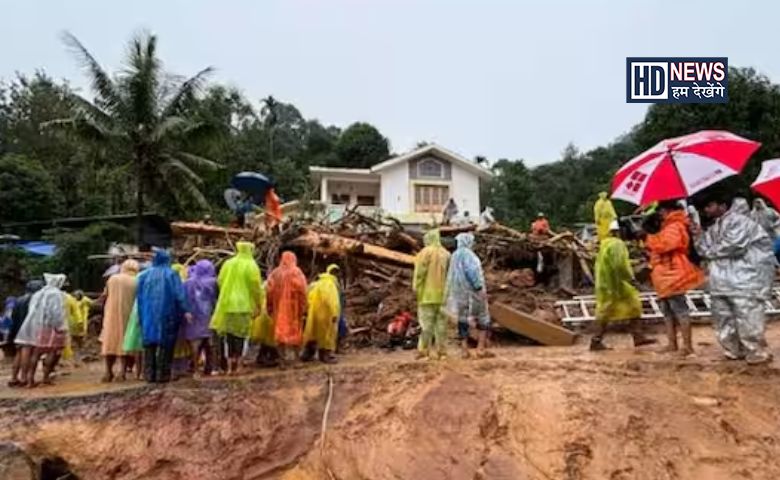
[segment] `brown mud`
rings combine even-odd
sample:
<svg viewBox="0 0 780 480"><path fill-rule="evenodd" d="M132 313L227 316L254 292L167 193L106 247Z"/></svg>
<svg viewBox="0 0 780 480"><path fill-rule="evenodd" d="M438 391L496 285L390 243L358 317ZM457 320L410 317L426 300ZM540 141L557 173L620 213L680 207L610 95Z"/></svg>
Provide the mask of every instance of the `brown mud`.
<svg viewBox="0 0 780 480"><path fill-rule="evenodd" d="M73 397L52 391L53 398L7 398L0 401L0 441L15 441L35 459L59 457L82 479L406 479L655 479L780 479L780 372L778 363L758 368L721 360L709 328L698 328L698 358L682 360L648 351L634 353L623 334L607 338L618 350L592 354L581 345L569 348L500 348L495 359L475 361L414 362L410 352L365 355L332 367L318 366L281 372L258 372L236 380L181 381L164 387L131 385L122 390ZM329 376L334 382L324 443L321 437L322 421L329 390ZM780 325L773 325L769 344L780 345Z"/></svg>

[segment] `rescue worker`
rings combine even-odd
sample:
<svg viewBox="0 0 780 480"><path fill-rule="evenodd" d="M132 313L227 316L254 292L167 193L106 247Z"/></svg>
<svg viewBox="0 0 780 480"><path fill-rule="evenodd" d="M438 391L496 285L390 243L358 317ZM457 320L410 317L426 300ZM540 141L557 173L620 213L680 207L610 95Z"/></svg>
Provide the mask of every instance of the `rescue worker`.
<svg viewBox="0 0 780 480"><path fill-rule="evenodd" d="M442 213L442 225L450 225L452 221L457 215L459 211L456 203L454 199L450 198L447 203Z"/></svg>
<svg viewBox="0 0 780 480"><path fill-rule="evenodd" d="M416 295L418 310L418 321L422 329L418 345L418 358L434 357L429 350L434 339L437 353L440 358L446 357L446 337L447 321L441 310L444 300L446 280L450 256L449 252L441 246L440 233L438 229L434 229L427 232L424 237L425 247L416 256L413 277L413 285Z"/></svg>
<svg viewBox="0 0 780 480"><path fill-rule="evenodd" d="M655 234L647 234L644 242L650 256L651 280L660 302L660 306L663 313L668 342L662 352L679 351L681 356L693 355L692 336L690 314L685 295L690 290L700 287L705 282L703 272L692 263L688 256L690 243L689 228L690 223L687 213L677 201L666 201L659 204L658 209L661 220L660 231ZM677 333L678 327L682 336L683 346L678 350Z"/></svg>
<svg viewBox="0 0 780 480"><path fill-rule="evenodd" d="M141 328L144 351L144 360L145 380L150 383L167 382L171 380L171 366L174 354L174 349L182 319L191 323L192 319L180 275L171 268L171 257L167 251L161 249L156 251L150 268L137 278L137 288L138 323Z"/></svg>
<svg viewBox="0 0 780 480"><path fill-rule="evenodd" d="M598 351L610 349L603 342L603 338L609 324L616 322L629 321L635 347L657 343L654 339L646 338L641 331L640 319L642 312L642 307L639 292L635 286L634 272L630 262L628 250L625 243L620 237L620 228L618 223L615 219L610 226L610 234L600 242L595 268L596 320L596 330L591 340L590 351Z"/></svg>
<svg viewBox="0 0 780 480"><path fill-rule="evenodd" d="M760 198L756 198L753 203L753 209L751 213L751 218L755 221L766 231L773 243L773 252L776 258L780 261L780 215L774 208L767 206L765 201Z"/></svg>
<svg viewBox="0 0 780 480"><path fill-rule="evenodd" d="M447 308L457 319L459 337L461 341L463 358L469 358L468 344L470 325L474 324L478 332L478 339L477 356L481 358L486 356L487 333L490 327L490 318L487 301L487 294L483 268L480 260L473 251L474 235L470 233L461 233L456 236L457 248L451 257L447 279Z"/></svg>
<svg viewBox="0 0 780 480"><path fill-rule="evenodd" d="M16 345L22 348L21 366L24 384L31 388L36 385L34 379L37 366L41 358L45 356L43 375L43 384L51 384L51 376L68 341L68 323L65 299L65 295L62 290L67 278L65 274L54 274L44 273L45 286L31 296L26 317L15 339Z"/></svg>
<svg viewBox="0 0 780 480"><path fill-rule="evenodd" d="M306 277L297 265L297 257L292 251L284 251L281 256L279 265L270 274L267 281L267 313L272 317L274 330L274 338L279 354L280 367L285 368L291 359L297 359L302 342L303 321L307 311L307 284Z"/></svg>
<svg viewBox="0 0 780 480"><path fill-rule="evenodd" d="M334 274L339 268L335 265L329 265L325 273L319 275L318 279L310 286L307 296L308 313L303 335L304 352L302 356L302 361L312 361L316 352L323 363L336 363L336 359L333 353L336 348L339 318L341 314L341 304L337 278Z"/></svg>
<svg viewBox="0 0 780 480"><path fill-rule="evenodd" d="M12 347L13 361L11 372L11 378L7 385L10 387L18 387L24 385L20 377L20 373L24 375L22 359L22 352L25 347L24 345L17 345L15 340L25 320L28 313L31 300L34 294L44 286L43 280L31 280L27 282L25 294L17 299L11 317L12 322L10 328L7 341ZM27 353L30 354L31 348L28 347Z"/></svg>
<svg viewBox="0 0 780 480"><path fill-rule="evenodd" d="M773 357L767 350L764 336L765 326L765 301L769 299L775 274L775 260L773 256L771 239L763 228L749 217L750 212L746 199L735 198L729 210L724 202L710 201L703 212L716 222L705 232L697 231L696 247L702 257L709 261L709 292L717 337L727 359L734 360L744 359L751 365L769 363Z"/></svg>
<svg viewBox="0 0 780 480"><path fill-rule="evenodd" d="M544 236L548 236L552 234L549 223L544 213L539 212L536 220L532 224L531 229L532 235Z"/></svg>
<svg viewBox="0 0 780 480"><path fill-rule="evenodd" d="M266 192L264 201L265 209L265 226L268 231L275 231L282 220L281 202L273 187L271 187Z"/></svg>
<svg viewBox="0 0 780 480"><path fill-rule="evenodd" d="M613 221L617 220L617 214L611 201L608 197L607 192L600 192L599 197L594 206L594 217L599 241L606 239L610 233L610 227Z"/></svg>
<svg viewBox="0 0 780 480"><path fill-rule="evenodd" d="M239 360L243 352L244 344L250 333L250 327L252 319L260 315L264 294L260 269L254 259L254 244L247 242L237 242L237 254L226 262L220 270L217 282L219 289L219 295L211 322L209 327L220 336L225 338L227 342L229 363L228 370L228 375L237 375L239 368Z"/></svg>

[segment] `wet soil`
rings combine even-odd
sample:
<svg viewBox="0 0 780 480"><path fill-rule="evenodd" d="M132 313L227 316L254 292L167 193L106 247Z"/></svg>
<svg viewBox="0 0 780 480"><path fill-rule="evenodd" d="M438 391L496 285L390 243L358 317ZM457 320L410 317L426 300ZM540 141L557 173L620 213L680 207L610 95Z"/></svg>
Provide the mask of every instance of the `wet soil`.
<svg viewBox="0 0 780 480"><path fill-rule="evenodd" d="M285 371L262 371L234 380L181 381L164 387L128 383L116 391L80 391L90 372L63 378L58 390L14 393L0 402L0 441L16 441L36 460L59 456L82 479L397 479L655 479L780 479L780 416L780 370L777 363L759 368L722 360L708 327L696 330L699 357L683 360L646 351L634 352L623 334L607 338L616 351L588 353L583 345L567 348L499 348L495 359L474 361L415 362L410 352L358 354L333 367L316 366ZM321 436L323 415L329 394L329 379L333 385L325 438ZM772 325L769 344L780 345L780 325ZM65 396L71 384L79 394Z"/></svg>

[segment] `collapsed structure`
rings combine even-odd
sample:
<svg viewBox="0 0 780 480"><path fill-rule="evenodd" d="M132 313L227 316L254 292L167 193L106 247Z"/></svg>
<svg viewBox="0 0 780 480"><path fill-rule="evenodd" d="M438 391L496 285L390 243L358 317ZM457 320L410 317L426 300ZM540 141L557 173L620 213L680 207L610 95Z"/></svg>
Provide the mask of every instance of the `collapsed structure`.
<svg viewBox="0 0 780 480"><path fill-rule="evenodd" d="M240 240L252 241L256 247L256 259L265 273L275 266L282 250L294 250L299 257L299 265L311 279L329 263L336 262L342 265L346 292L346 316L354 344L360 346L375 345L386 341L386 326L399 312L415 312L415 299L411 284L414 256L422 247L422 232L407 228L391 218L369 217L352 208L335 222L323 217L304 214L288 218L278 231L271 232L263 229L228 228L200 223L173 222L172 226L174 251L180 262L189 264L202 258L209 258L218 265L234 253L234 244ZM593 283L591 268L594 253L569 231L551 237L530 235L495 223L479 228L474 225L440 227L444 245L454 248L454 235L471 230L476 238L475 250L484 265L492 316L500 326L540 343L564 345L573 343L574 335L561 327L554 302L578 293L579 288Z"/></svg>

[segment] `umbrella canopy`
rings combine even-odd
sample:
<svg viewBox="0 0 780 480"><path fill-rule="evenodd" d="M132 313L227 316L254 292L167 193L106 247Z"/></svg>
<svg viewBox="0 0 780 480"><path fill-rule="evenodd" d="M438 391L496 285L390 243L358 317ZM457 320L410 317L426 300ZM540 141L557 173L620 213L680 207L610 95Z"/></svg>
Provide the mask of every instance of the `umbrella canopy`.
<svg viewBox="0 0 780 480"><path fill-rule="evenodd" d="M739 173L744 167L751 155L760 147L760 143L743 138L726 131L701 131L693 134L665 140L631 160L614 175L612 186L612 198L619 199L638 205L644 205L656 201L686 198L728 177Z"/></svg>
<svg viewBox="0 0 780 480"><path fill-rule="evenodd" d="M770 201L776 208L780 208L780 159L772 159L763 162L760 173L751 186L752 189Z"/></svg>
<svg viewBox="0 0 780 480"><path fill-rule="evenodd" d="M251 193L256 198L262 198L265 194L267 190L273 186L273 182L263 174L255 172L241 172L233 177L231 180L231 186L234 188L244 192Z"/></svg>

